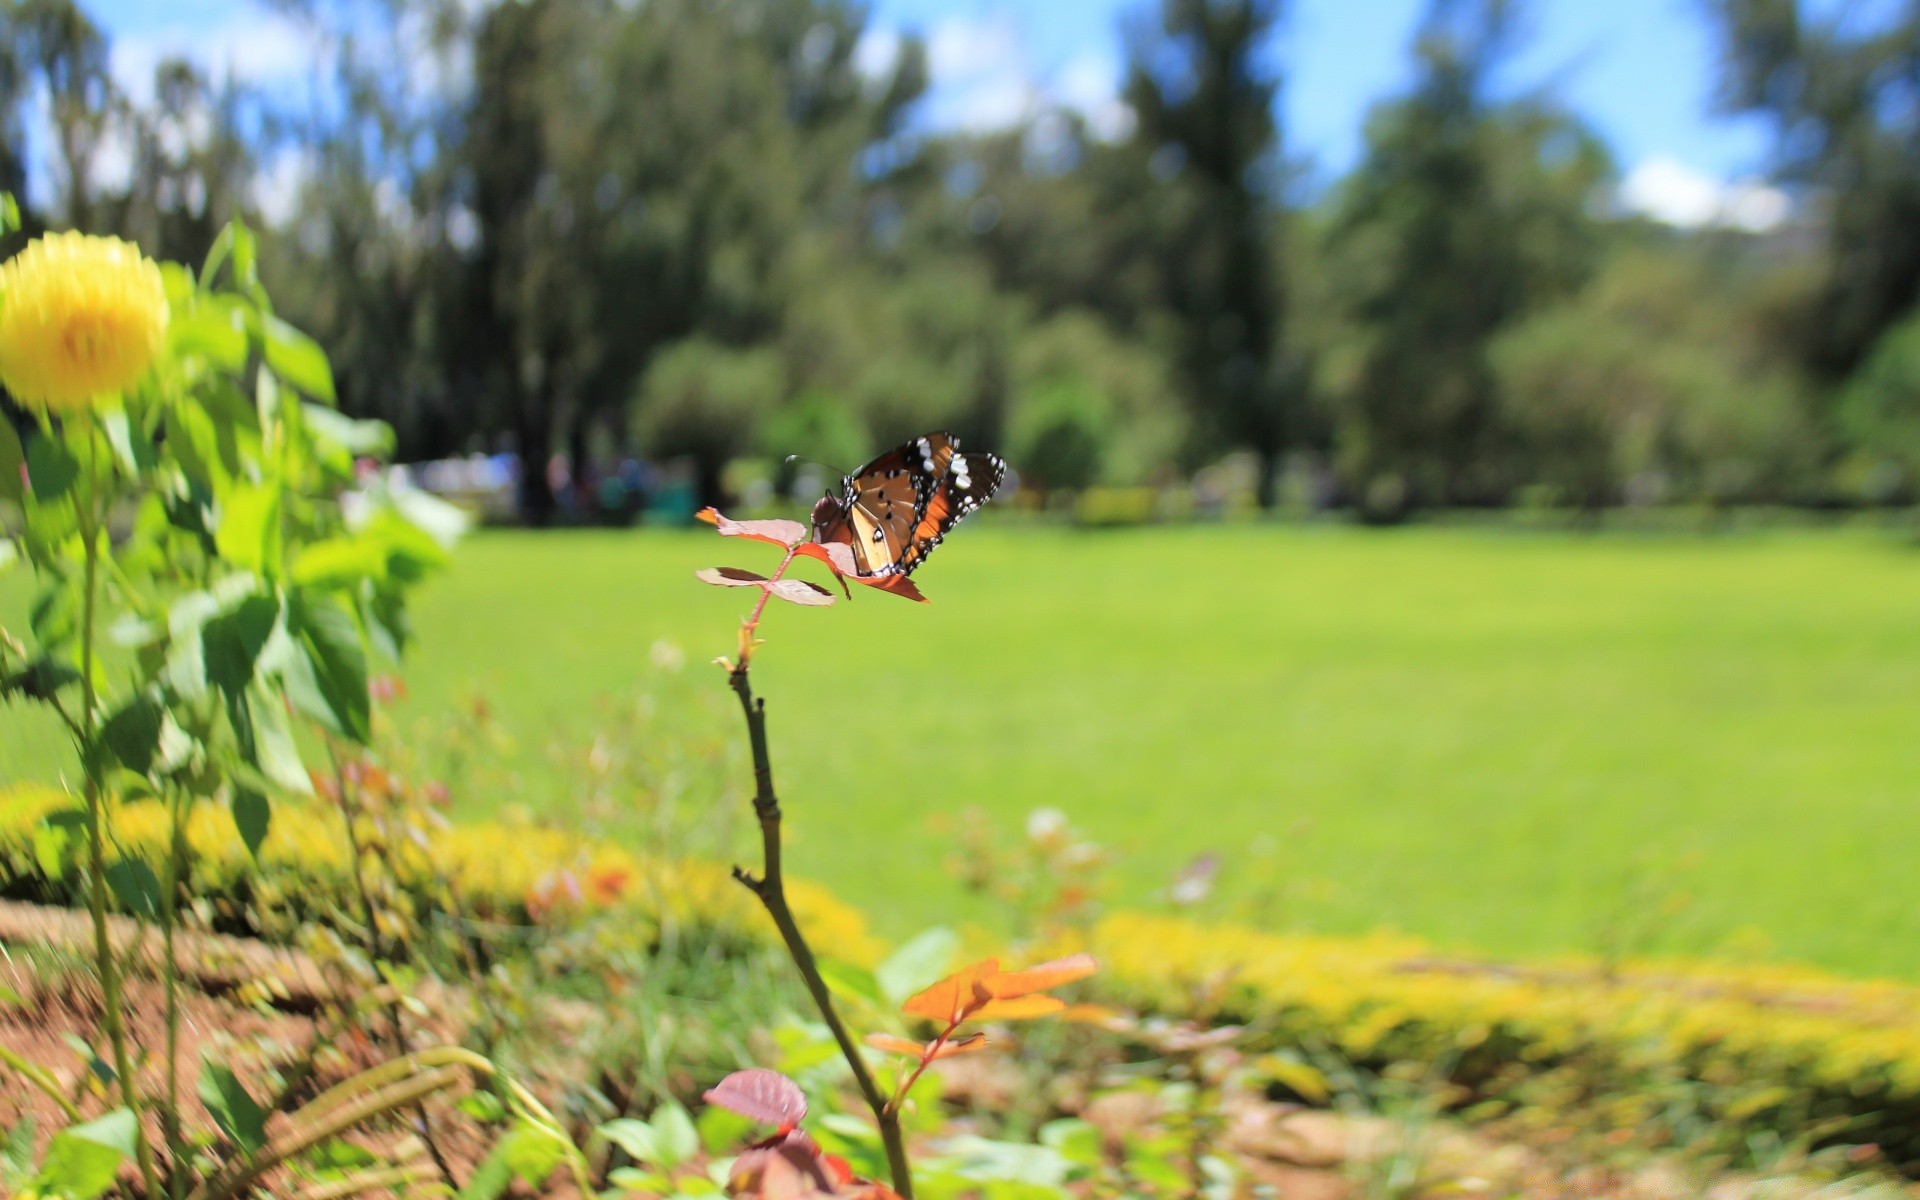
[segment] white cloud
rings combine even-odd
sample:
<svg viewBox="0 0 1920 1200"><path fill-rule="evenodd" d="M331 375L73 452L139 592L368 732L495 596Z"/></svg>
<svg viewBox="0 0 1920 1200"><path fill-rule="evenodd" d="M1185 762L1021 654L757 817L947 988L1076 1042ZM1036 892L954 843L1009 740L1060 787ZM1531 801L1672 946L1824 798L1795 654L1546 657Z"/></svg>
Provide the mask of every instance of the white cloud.
<svg viewBox="0 0 1920 1200"><path fill-rule="evenodd" d="M1040 99L1015 17L1005 11L982 17L951 17L936 24L927 39L930 84L925 116L936 128L980 132L1004 129L1020 123L1034 112Z"/></svg>
<svg viewBox="0 0 1920 1200"><path fill-rule="evenodd" d="M166 58L181 58L194 62L219 79L230 70L236 78L263 87L284 86L296 80L311 66L316 52L311 33L283 16L251 6L237 9L228 21L205 26L171 26L114 38L111 48L111 69L119 85L142 105L152 99L155 68Z"/></svg>
<svg viewBox="0 0 1920 1200"><path fill-rule="evenodd" d="M1068 61L1057 73L1048 91L1059 105L1080 112L1095 137L1109 142L1122 140L1133 131L1135 113L1119 96L1121 69L1117 61L1107 54L1096 52L1084 52Z"/></svg>
<svg viewBox="0 0 1920 1200"><path fill-rule="evenodd" d="M1729 228L1762 234L1782 226L1792 215L1792 201L1785 192L1754 179L1725 182L1665 155L1643 161L1630 171L1619 189L1618 202L1627 211L1682 228Z"/></svg>
<svg viewBox="0 0 1920 1200"><path fill-rule="evenodd" d="M1031 55L1027 31L1016 9L1009 6L974 15L949 17L936 23L927 35L929 86L922 116L934 129L985 132L1007 129L1056 109L1068 109L1083 115L1095 137L1111 140L1123 137L1132 129L1133 113L1118 97L1119 65L1109 52L1086 51L1049 71L1042 71ZM877 27L865 34L855 61L869 63L890 62L898 55L899 33Z"/></svg>
<svg viewBox="0 0 1920 1200"><path fill-rule="evenodd" d="M881 27L872 27L865 30L855 46L853 54L853 66L864 79L883 83L890 78L898 64L902 46L902 38L897 31Z"/></svg>
<svg viewBox="0 0 1920 1200"><path fill-rule="evenodd" d="M289 222L296 212L301 191L313 174L314 166L311 154L299 151L284 151L264 170L256 174L252 184L252 198L261 215L269 225L279 226Z"/></svg>

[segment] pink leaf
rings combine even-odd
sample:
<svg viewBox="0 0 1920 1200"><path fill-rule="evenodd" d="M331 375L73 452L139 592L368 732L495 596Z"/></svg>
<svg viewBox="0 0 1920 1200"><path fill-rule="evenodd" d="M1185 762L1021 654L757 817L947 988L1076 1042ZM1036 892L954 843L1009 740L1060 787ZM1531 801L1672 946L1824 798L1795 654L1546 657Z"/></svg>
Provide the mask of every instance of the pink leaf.
<svg viewBox="0 0 1920 1200"><path fill-rule="evenodd" d="M768 1069L756 1068L731 1073L703 1095L707 1101L758 1122L779 1127L795 1125L807 1114L807 1102L800 1088L782 1073Z"/></svg>
<svg viewBox="0 0 1920 1200"><path fill-rule="evenodd" d="M834 603L834 597L830 591L816 584L796 578L784 578L764 585L781 598L797 604L812 606L826 606Z"/></svg>
<svg viewBox="0 0 1920 1200"><path fill-rule="evenodd" d="M702 581L715 586L732 587L754 586L765 583L768 577L744 569L729 567L716 567L696 571L696 577Z"/></svg>
<svg viewBox="0 0 1920 1200"><path fill-rule="evenodd" d="M796 521L779 519L738 521L727 518L714 509L708 508L696 514L699 519L715 525L721 535L744 537L790 548L806 540L808 528Z"/></svg>

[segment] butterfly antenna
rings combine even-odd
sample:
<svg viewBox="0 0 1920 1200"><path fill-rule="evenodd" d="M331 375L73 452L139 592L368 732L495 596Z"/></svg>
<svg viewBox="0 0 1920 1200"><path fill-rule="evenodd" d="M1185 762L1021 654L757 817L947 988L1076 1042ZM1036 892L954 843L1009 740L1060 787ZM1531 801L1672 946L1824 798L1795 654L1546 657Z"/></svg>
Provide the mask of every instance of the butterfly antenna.
<svg viewBox="0 0 1920 1200"><path fill-rule="evenodd" d="M826 472L829 483L829 492L831 492L831 481L838 479L846 473L829 465L807 456L796 454L788 454L783 460L783 465L790 467L797 463L812 465L820 468Z"/></svg>

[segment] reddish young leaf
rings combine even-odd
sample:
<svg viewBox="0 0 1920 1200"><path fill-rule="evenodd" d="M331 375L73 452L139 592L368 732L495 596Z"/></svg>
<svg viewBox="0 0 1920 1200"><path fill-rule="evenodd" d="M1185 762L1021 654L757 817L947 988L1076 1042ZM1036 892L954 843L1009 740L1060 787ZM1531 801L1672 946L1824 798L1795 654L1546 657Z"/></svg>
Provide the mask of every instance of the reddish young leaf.
<svg viewBox="0 0 1920 1200"><path fill-rule="evenodd" d="M998 970L998 959L987 959L966 967L910 997L902 1006L905 1012L926 1018L938 1024L950 1024L960 1019L968 1007L977 1003L975 998L976 984Z"/></svg>
<svg viewBox="0 0 1920 1200"><path fill-rule="evenodd" d="M807 1114L807 1102L799 1086L778 1071L756 1068L731 1073L703 1095L707 1101L753 1120L780 1127L796 1125Z"/></svg>
<svg viewBox="0 0 1920 1200"><path fill-rule="evenodd" d="M1001 1000L990 1000L969 1011L968 1020L1022 1020L1059 1013L1066 1008L1065 1002L1053 997L1042 995L1029 995Z"/></svg>
<svg viewBox="0 0 1920 1200"><path fill-rule="evenodd" d="M850 547L842 542L816 542L808 541L796 547L796 553L814 558L826 564L838 577L922 603L928 603L927 599L905 574L896 574L880 576L859 574Z"/></svg>
<svg viewBox="0 0 1920 1200"><path fill-rule="evenodd" d="M930 603L908 576L901 574L882 576L852 576L855 581L885 592L903 597L919 603Z"/></svg>
<svg viewBox="0 0 1920 1200"><path fill-rule="evenodd" d="M982 1033L975 1033L950 1041L942 1045L933 1055L933 1061L988 1048L989 1043L986 1035Z"/></svg>
<svg viewBox="0 0 1920 1200"><path fill-rule="evenodd" d="M699 570L695 572L697 579L714 586L733 587L755 586L766 582L767 577L745 569L730 567L718 567Z"/></svg>
<svg viewBox="0 0 1920 1200"><path fill-rule="evenodd" d="M807 539L808 529L797 522L784 519L736 521L727 518L710 506L696 514L698 519L714 525L722 536L744 537L787 548L793 547Z"/></svg>
<svg viewBox="0 0 1920 1200"><path fill-rule="evenodd" d="M874 1033L867 1036L864 1040L866 1045L887 1053L894 1053L916 1058L923 1057L926 1047L921 1043L893 1035Z"/></svg>
<svg viewBox="0 0 1920 1200"><path fill-rule="evenodd" d="M773 595L793 603L808 606L827 606L835 603L835 598L830 591L814 583L796 578L783 578L766 585Z"/></svg>
<svg viewBox="0 0 1920 1200"><path fill-rule="evenodd" d="M1048 990L1092 975L1097 969L1097 963L1090 955L1082 953L1065 958L1046 962L1023 970L996 973L981 981L989 994L996 999L1005 999Z"/></svg>
<svg viewBox="0 0 1920 1200"><path fill-rule="evenodd" d="M796 548L796 554L811 557L826 564L837 576L856 577L857 570L851 550L846 544L837 542L824 543L810 541L803 543Z"/></svg>

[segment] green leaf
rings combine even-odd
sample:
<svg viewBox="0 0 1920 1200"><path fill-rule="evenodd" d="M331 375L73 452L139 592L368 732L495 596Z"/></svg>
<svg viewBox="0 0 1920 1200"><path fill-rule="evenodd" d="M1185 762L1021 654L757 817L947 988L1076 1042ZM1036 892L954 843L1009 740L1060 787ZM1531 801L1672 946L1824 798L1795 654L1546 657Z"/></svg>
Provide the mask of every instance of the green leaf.
<svg viewBox="0 0 1920 1200"><path fill-rule="evenodd" d="M305 1166L323 1176L336 1176L354 1170L371 1166L380 1161L378 1157L366 1149L340 1138L331 1138L305 1154Z"/></svg>
<svg viewBox="0 0 1920 1200"><path fill-rule="evenodd" d="M133 1156L137 1125L133 1113L126 1109L117 1109L93 1121L69 1127L55 1136L49 1146L42 1168L34 1186L43 1193L56 1193L71 1200L93 1200L112 1186L121 1164Z"/></svg>
<svg viewBox="0 0 1920 1200"><path fill-rule="evenodd" d="M647 1123L632 1118L620 1118L601 1125L598 1129L599 1134L624 1151L637 1162L659 1164L659 1154L655 1132Z"/></svg>
<svg viewBox="0 0 1920 1200"><path fill-rule="evenodd" d="M265 1125L269 1112L255 1101L230 1069L207 1061L203 1067L197 1090L202 1102L221 1130L232 1142L249 1156L260 1149L266 1142Z"/></svg>
<svg viewBox="0 0 1920 1200"><path fill-rule="evenodd" d="M24 494L24 484L22 470L25 464L24 449L10 419L0 413L0 498L18 503L22 501Z"/></svg>
<svg viewBox="0 0 1920 1200"><path fill-rule="evenodd" d="M456 1200L497 1200L512 1184L514 1175L508 1160L510 1132L496 1144L479 1166L475 1169L459 1192Z"/></svg>
<svg viewBox="0 0 1920 1200"><path fill-rule="evenodd" d="M243 693L254 680L256 663L280 619L280 603L273 597L254 593L240 600L229 609L206 621L201 633L206 681L235 697Z"/></svg>
<svg viewBox="0 0 1920 1200"><path fill-rule="evenodd" d="M546 1130L523 1122L510 1131L501 1141L499 1148L513 1174L530 1185L539 1186L558 1167L565 1152L565 1146L555 1135Z"/></svg>
<svg viewBox="0 0 1920 1200"><path fill-rule="evenodd" d="M160 740L163 710L159 703L144 694L134 697L104 724L101 736L118 761L129 770L142 775L149 771Z"/></svg>
<svg viewBox="0 0 1920 1200"><path fill-rule="evenodd" d="M246 364L247 344L242 311L235 303L217 298L203 298L169 324L176 356L202 355L224 369L237 372Z"/></svg>
<svg viewBox="0 0 1920 1200"><path fill-rule="evenodd" d="M700 1150L700 1140L695 1124L686 1109L677 1102L669 1100L663 1103L653 1115L649 1123L653 1130L659 1165L670 1168L691 1159Z"/></svg>
<svg viewBox="0 0 1920 1200"><path fill-rule="evenodd" d="M248 691L245 701L251 715L252 743L249 759L273 784L297 795L310 795L312 790L311 778L303 763L292 732L285 706L278 695L261 688Z"/></svg>
<svg viewBox="0 0 1920 1200"><path fill-rule="evenodd" d="M151 919L159 916L162 905L161 885L153 870L145 861L138 859L122 859L107 868L105 874L108 885L124 910L138 917Z"/></svg>
<svg viewBox="0 0 1920 1200"><path fill-rule="evenodd" d="M456 1103L455 1107L464 1114L484 1124L493 1124L502 1120L506 1112L505 1105L497 1095L491 1091L477 1090L469 1094Z"/></svg>
<svg viewBox="0 0 1920 1200"><path fill-rule="evenodd" d="M158 461L157 450L144 428L130 420L125 408L113 408L100 412L99 419L116 457L129 475L139 476L150 470Z"/></svg>
<svg viewBox="0 0 1920 1200"><path fill-rule="evenodd" d="M259 286L257 263L256 238L250 227L236 218L229 223L226 230L231 235L234 282L241 290L252 291Z"/></svg>
<svg viewBox="0 0 1920 1200"><path fill-rule="evenodd" d="M230 477L220 453L220 440L211 418L204 408L194 404L182 403L169 406L162 420L167 447L188 480L208 494L217 494Z"/></svg>
<svg viewBox="0 0 1920 1200"><path fill-rule="evenodd" d="M608 1182L625 1191L632 1192L649 1192L657 1194L665 1194L673 1188L673 1180L664 1173L643 1171L632 1167L621 1167L608 1173Z"/></svg>
<svg viewBox="0 0 1920 1200"><path fill-rule="evenodd" d="M296 708L334 732L366 745L371 736L371 709L366 652L353 617L343 606L322 593L301 589L289 597L287 630L301 649L305 670L291 670L286 674L287 695Z"/></svg>
<svg viewBox="0 0 1920 1200"><path fill-rule="evenodd" d="M22 228L21 215L17 200L11 192L0 192L0 235L11 233Z"/></svg>
<svg viewBox="0 0 1920 1200"><path fill-rule="evenodd" d="M22 666L10 674L0 675L0 699L17 695L30 700L51 700L64 688L81 680L80 672L68 664L42 657Z"/></svg>
<svg viewBox="0 0 1920 1200"><path fill-rule="evenodd" d="M247 787L235 788L231 806L232 814L236 827L251 855L257 860L260 847L268 835L271 816L270 803L261 792Z"/></svg>
<svg viewBox="0 0 1920 1200"><path fill-rule="evenodd" d="M392 427L383 421L353 419L332 408L306 402L302 407L302 418L311 432L320 440L332 443L352 455L383 457L391 453L396 442Z"/></svg>
<svg viewBox="0 0 1920 1200"><path fill-rule="evenodd" d="M263 315L259 324L267 366L294 387L314 398L331 404L336 400L331 369L325 354L314 340L273 315Z"/></svg>
<svg viewBox="0 0 1920 1200"><path fill-rule="evenodd" d="M232 489L222 496L215 540L219 554L233 565L271 575L277 573L281 556L280 506L281 489L268 485L248 485Z"/></svg>
<svg viewBox="0 0 1920 1200"><path fill-rule="evenodd" d="M33 1176L33 1156L36 1142L37 1124L31 1113L25 1113L8 1132L4 1142L0 1144L0 1185L11 1189L19 1187Z"/></svg>
<svg viewBox="0 0 1920 1200"><path fill-rule="evenodd" d="M896 1005L947 974L951 963L960 946L959 938L951 930L936 927L925 931L906 942L876 968L874 973L880 988L890 1004Z"/></svg>
<svg viewBox="0 0 1920 1200"><path fill-rule="evenodd" d="M887 1002L874 973L854 964L831 958L820 958L817 963L819 974L832 991L844 997L880 1004Z"/></svg>
<svg viewBox="0 0 1920 1200"><path fill-rule="evenodd" d="M29 479L35 496L41 503L58 499L68 492L80 474L80 462L64 442L36 432L24 448Z"/></svg>
<svg viewBox="0 0 1920 1200"><path fill-rule="evenodd" d="M386 576L387 551L377 540L358 537L337 537L316 541L301 549L291 568L290 577L295 584L346 588L368 579L379 581Z"/></svg>

